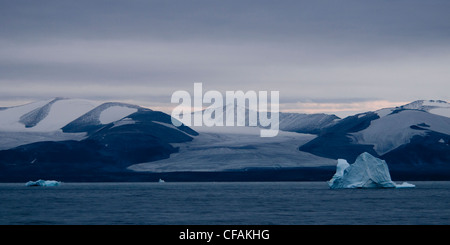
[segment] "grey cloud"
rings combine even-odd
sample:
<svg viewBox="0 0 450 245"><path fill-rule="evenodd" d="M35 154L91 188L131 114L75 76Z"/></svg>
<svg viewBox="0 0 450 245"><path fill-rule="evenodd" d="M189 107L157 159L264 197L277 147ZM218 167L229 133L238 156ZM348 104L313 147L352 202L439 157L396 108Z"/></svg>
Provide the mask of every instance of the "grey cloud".
<svg viewBox="0 0 450 245"><path fill-rule="evenodd" d="M347 40L352 38L366 42L373 38L387 42L397 38L411 41L425 39L448 38L449 19L448 12L450 5L449 1L425 1L413 0L391 1L361 1L357 0L335 1L331 0L309 1L286 0L282 1L269 0L253 1L246 0L160 1L126 1L120 0L98 1L74 1L58 0L28 1L18 0L16 1L2 1L0 11L0 19L3 24L2 36L45 37L52 35L63 37L104 38L120 38L127 37L136 38L157 37L165 40L185 38L192 39L209 38L237 40L259 38L284 40L288 38L303 39L319 36Z"/></svg>
<svg viewBox="0 0 450 245"><path fill-rule="evenodd" d="M151 96L161 103L169 99L172 92L179 89L190 90L195 82L203 82L205 89L226 90L280 90L282 102L317 101L322 103L378 99L403 100L426 98L450 99L446 92L450 88L448 83L450 60L450 2L409 0L393 1L328 0L316 1L274 1L219 0L139 1L112 0L104 1L73 1L57 0L29 1L0 1L0 97L61 96L56 93L65 93L73 97L124 98L131 95L143 100ZM148 96L138 91L148 87ZM76 90L77 85L86 88Z"/></svg>

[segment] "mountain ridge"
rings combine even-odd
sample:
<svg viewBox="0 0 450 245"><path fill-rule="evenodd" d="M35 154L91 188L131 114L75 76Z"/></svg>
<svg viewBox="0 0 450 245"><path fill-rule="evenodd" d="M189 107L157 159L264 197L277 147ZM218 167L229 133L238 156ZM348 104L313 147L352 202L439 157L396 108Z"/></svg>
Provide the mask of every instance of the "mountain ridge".
<svg viewBox="0 0 450 245"><path fill-rule="evenodd" d="M417 179L450 179L450 119L446 114L450 108L449 103L437 100L419 100L400 106L352 115L341 119L334 115L322 114L280 113L280 137L272 139L261 139L253 133L259 130L246 127L228 131L221 127L208 131L209 127L188 127L184 125L177 127L171 124L171 116L164 113L135 105L117 102L97 102L85 100L62 98L55 98L0 110L0 181L22 181L45 176L53 176L62 180L84 181L145 180L150 176L168 176L180 180L207 180L214 180L214 176L231 180L319 180L333 172L333 159L344 158L350 161L364 151L387 161L393 175L412 176ZM244 112L248 117L249 109L243 108ZM233 114L238 112L233 107Z"/></svg>
<svg viewBox="0 0 450 245"><path fill-rule="evenodd" d="M390 167L396 171L441 171L450 172L450 147L448 143L450 139L450 119L444 112L450 109L450 105L446 101L424 100L419 100L402 106L382 109L372 112L362 113L342 119L335 125L325 129L317 138L299 147L299 151L305 151L323 157L336 159L343 158L353 162L360 153L367 152L388 162ZM437 109L443 109L436 113L432 113Z"/></svg>

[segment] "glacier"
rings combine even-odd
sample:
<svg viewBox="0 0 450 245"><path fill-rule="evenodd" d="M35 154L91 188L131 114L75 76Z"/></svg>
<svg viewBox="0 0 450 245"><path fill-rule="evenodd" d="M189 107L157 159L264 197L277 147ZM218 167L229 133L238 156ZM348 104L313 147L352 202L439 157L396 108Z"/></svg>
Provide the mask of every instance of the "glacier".
<svg viewBox="0 0 450 245"><path fill-rule="evenodd" d="M194 126L191 128L200 133L192 141L179 144L171 144L178 148L178 152L171 154L170 158L147 162L140 163L132 165L127 169L138 172L152 172L156 173L169 172L200 172L241 171L254 168L274 169L312 167L323 167L332 168L335 164L334 160L313 155L309 153L298 151L298 145L306 143L317 136L314 135L281 131L276 137L268 138L264 138L260 137L260 129L257 127L216 127Z"/></svg>
<svg viewBox="0 0 450 245"><path fill-rule="evenodd" d="M401 184L397 184L391 180L391 178L388 167L385 161L375 157L368 153L364 152L358 156L356 160L353 164L349 164L345 159L338 159L335 175L328 182L329 187L332 189L357 188L413 188L415 185L405 182Z"/></svg>

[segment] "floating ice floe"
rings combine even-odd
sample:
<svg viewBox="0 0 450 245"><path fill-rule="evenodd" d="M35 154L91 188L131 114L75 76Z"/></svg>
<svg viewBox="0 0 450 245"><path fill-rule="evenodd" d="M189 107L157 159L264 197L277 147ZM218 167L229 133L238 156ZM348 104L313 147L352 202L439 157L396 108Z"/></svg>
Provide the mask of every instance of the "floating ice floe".
<svg viewBox="0 0 450 245"><path fill-rule="evenodd" d="M336 173L328 183L328 184L331 189L353 188L414 188L415 185L405 182L401 184L397 184L391 180L391 178L388 167L385 161L375 157L366 152L358 156L354 164L349 164L345 159L338 159Z"/></svg>
<svg viewBox="0 0 450 245"><path fill-rule="evenodd" d="M35 181L28 181L26 184L26 186L30 187L37 186L46 186L44 187L51 186L58 186L62 183L61 182L53 180L40 180L42 179Z"/></svg>
<svg viewBox="0 0 450 245"><path fill-rule="evenodd" d="M411 184L407 182L403 182L402 184L396 184L396 188L413 188L416 186L413 184Z"/></svg>

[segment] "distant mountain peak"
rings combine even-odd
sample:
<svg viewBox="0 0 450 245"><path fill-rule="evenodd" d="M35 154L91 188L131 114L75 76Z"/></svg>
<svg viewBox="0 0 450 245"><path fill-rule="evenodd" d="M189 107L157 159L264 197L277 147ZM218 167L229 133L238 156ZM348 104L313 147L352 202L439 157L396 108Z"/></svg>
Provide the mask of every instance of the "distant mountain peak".
<svg viewBox="0 0 450 245"><path fill-rule="evenodd" d="M399 108L404 109L417 109L421 110L421 109L433 107L433 108L440 107L450 107L450 104L443 100L416 100L416 101L409 103L405 105L400 106Z"/></svg>
<svg viewBox="0 0 450 245"><path fill-rule="evenodd" d="M417 100L411 103L395 108L395 110L419 110L438 115L448 117L450 117L450 103L447 102L443 100Z"/></svg>

